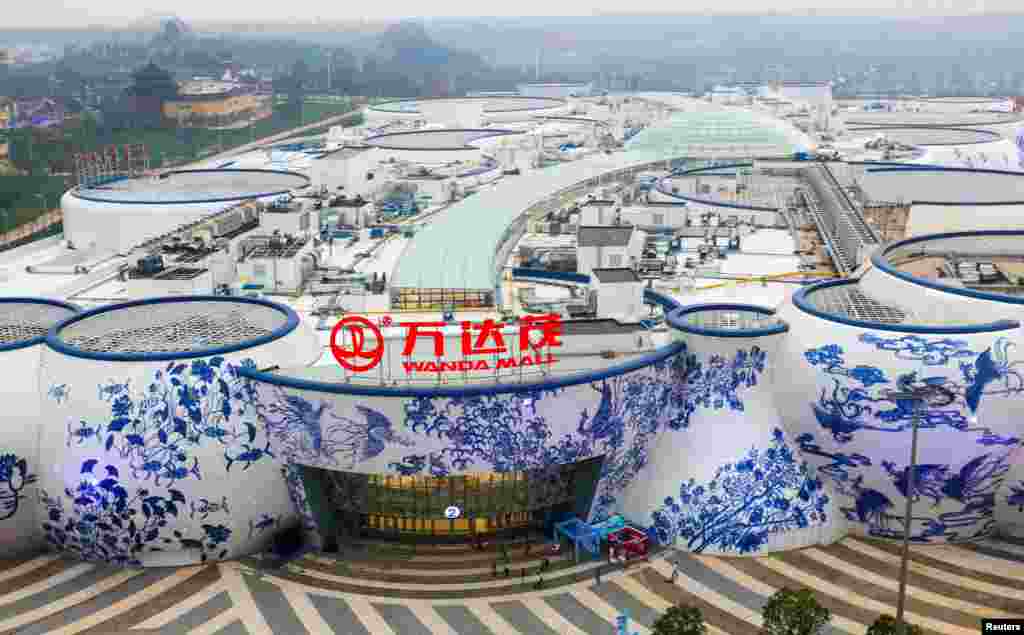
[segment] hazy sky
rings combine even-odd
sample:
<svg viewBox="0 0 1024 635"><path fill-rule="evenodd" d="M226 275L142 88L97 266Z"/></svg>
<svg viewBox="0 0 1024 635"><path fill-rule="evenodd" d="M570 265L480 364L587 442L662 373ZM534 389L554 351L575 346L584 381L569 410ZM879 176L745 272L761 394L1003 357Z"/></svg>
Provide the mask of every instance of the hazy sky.
<svg viewBox="0 0 1024 635"><path fill-rule="evenodd" d="M862 14L874 11L924 13L929 14L1021 11L1019 0L918 0L899 2L880 0L777 0L771 3L753 2L749 0L698 0L691 2L656 0L563 0L557 3L546 0L519 0L515 2L489 2L458 0L427 2L420 0L392 0L385 2L339 2L335 0L291 0L284 2L241 0L156 0L142 4L136 0L34 0L30 2L13 0L3 12L4 22L0 27L82 27L99 24L124 25L155 14L174 13L188 22L219 21L253 22L258 21L314 22L318 19L325 21L372 20L405 17L423 17L472 16L484 13L489 16L584 16L596 13L631 12L679 12L696 13L708 10L718 13L763 11L769 7L777 11L794 11L816 10Z"/></svg>

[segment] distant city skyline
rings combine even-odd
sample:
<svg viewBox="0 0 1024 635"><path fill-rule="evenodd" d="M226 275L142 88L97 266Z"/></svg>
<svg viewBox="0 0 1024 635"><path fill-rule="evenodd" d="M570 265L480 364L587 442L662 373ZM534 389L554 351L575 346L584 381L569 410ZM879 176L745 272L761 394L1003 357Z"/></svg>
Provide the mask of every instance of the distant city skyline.
<svg viewBox="0 0 1024 635"><path fill-rule="evenodd" d="M143 7L127 0L74 0L68 1L41 0L20 4L17 10L6 12L3 29L87 28L94 26L121 28L155 21L159 16L174 14L189 22L213 26L217 23L265 25L277 25L397 20L404 18L573 17L657 14L675 15L792 14L804 15L853 16L879 15L890 16L922 15L930 17L987 14L1024 13L1017 0L933 0L904 2L902 6L880 0L856 3L853 7L849 0L819 0L814 5L800 0L781 0L768 8L742 0L706 1L702 4L689 4L683 12L676 5L657 0L629 4L627 11L620 2L593 2L589 0L571 0L555 4L533 0L522 2L488 5L489 15L475 15L482 7L477 3L458 2L425 4L406 0L377 4L360 4L357 14L347 14L344 6L319 0L296 0L285 5L243 2L236 0L214 3L197 0L178 0L165 10ZM423 15L424 7L430 7L431 15Z"/></svg>

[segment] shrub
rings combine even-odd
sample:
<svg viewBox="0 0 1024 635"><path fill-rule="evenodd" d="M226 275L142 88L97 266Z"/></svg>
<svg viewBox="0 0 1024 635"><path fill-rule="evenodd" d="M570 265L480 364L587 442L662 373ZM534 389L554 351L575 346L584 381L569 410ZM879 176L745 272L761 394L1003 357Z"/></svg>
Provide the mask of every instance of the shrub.
<svg viewBox="0 0 1024 635"><path fill-rule="evenodd" d="M810 590L803 589L793 591L784 587L771 596L762 611L763 620L762 635L817 635L831 619L830 611L819 604Z"/></svg>
<svg viewBox="0 0 1024 635"><path fill-rule="evenodd" d="M868 629L865 635L924 635L924 631L920 626L916 625L898 622L892 615L881 615Z"/></svg>
<svg viewBox="0 0 1024 635"><path fill-rule="evenodd" d="M701 612L698 608L682 605L671 607L652 624L651 635L706 635L707 629Z"/></svg>

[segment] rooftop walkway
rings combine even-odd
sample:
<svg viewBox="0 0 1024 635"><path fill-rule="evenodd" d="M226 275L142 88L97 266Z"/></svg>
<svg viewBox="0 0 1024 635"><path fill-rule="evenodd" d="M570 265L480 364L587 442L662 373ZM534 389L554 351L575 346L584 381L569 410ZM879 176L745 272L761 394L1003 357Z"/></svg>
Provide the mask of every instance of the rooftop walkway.
<svg viewBox="0 0 1024 635"><path fill-rule="evenodd" d="M834 615L828 634L862 634L879 613L895 613L899 544L849 538L838 544L759 558L725 558L680 554L680 574L675 584L665 582L672 565L661 556L604 574L597 584L587 564L553 563L544 589L534 590L535 576L492 576L493 553L436 545L390 559L375 553L372 562L356 554L341 554L344 564L325 554L306 557L277 574L259 574L249 561L170 569L120 569L74 562L51 555L0 563L0 633L83 635L234 635L255 634L450 635L600 635L612 632L616 616L627 609L632 617L631 630L646 635L657 616L674 602L699 605L714 635L750 635L760 624L760 610L769 595L780 587L810 587ZM906 611L910 621L921 625L927 634L974 635L983 617L1024 617L1024 543L985 540L973 545L912 546ZM536 558L515 547L509 552L514 567L533 566ZM382 594L385 578L406 597ZM412 597L426 592L435 597Z"/></svg>

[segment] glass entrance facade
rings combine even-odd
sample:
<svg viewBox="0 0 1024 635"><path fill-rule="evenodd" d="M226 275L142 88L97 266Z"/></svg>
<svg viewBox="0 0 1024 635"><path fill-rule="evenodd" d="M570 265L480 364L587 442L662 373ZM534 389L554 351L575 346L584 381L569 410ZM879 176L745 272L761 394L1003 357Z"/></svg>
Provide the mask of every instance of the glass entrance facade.
<svg viewBox="0 0 1024 635"><path fill-rule="evenodd" d="M330 514L334 514L339 528L347 533L358 533L368 530L374 533L433 535L465 535L489 533L542 521L551 513L573 512L581 505L580 496L587 498L582 504L589 507L601 458L540 470L476 473L437 477L420 475L362 474L334 471L320 471Z"/></svg>

